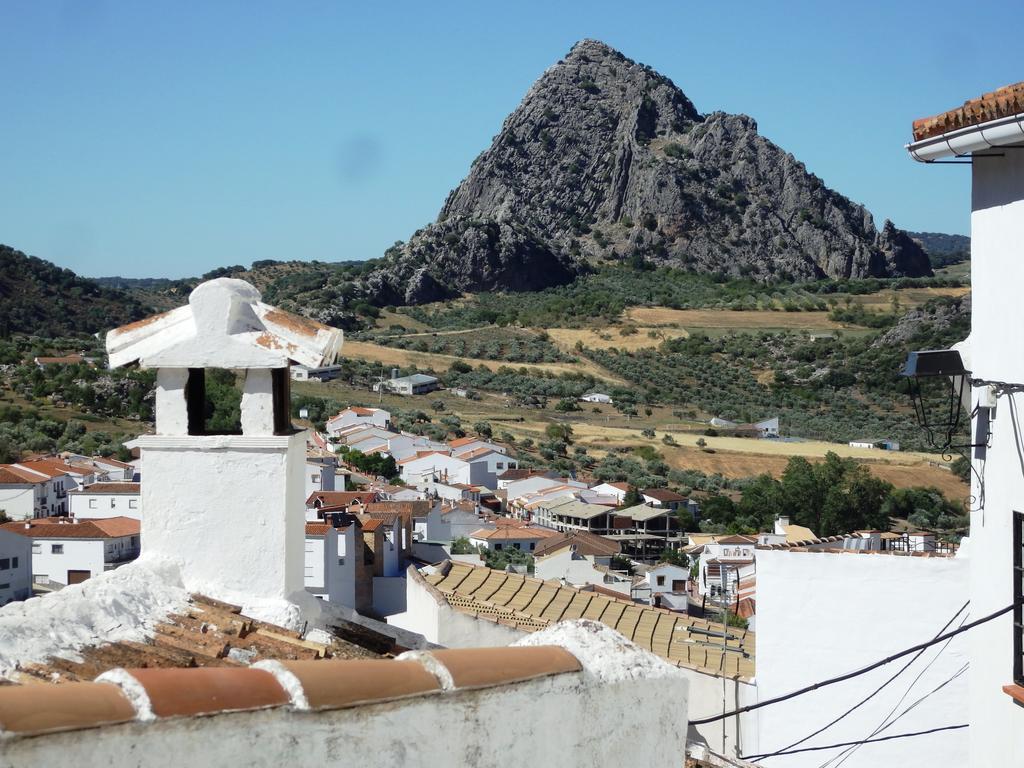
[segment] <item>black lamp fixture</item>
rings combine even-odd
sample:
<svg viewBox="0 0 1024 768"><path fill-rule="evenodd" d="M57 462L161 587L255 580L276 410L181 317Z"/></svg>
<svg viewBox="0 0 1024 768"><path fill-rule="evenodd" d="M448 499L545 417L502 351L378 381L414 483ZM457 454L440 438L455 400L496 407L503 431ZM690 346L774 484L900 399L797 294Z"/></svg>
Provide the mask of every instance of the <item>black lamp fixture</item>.
<svg viewBox="0 0 1024 768"><path fill-rule="evenodd" d="M945 453L954 447L975 447L971 446L953 446L953 439L961 427L963 395L971 383L971 372L965 369L961 355L957 350L946 350L910 351L901 375L907 377L909 394L914 404L917 420L926 433L929 444L940 452Z"/></svg>

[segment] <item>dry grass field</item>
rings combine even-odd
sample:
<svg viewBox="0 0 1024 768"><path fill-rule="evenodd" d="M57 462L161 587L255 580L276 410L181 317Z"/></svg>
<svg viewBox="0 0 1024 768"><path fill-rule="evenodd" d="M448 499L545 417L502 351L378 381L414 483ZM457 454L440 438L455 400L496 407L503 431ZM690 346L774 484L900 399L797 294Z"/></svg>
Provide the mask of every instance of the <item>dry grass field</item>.
<svg viewBox="0 0 1024 768"><path fill-rule="evenodd" d="M497 371L500 367L524 368L547 371L558 374L565 373L586 373L598 378L615 383L626 384L622 380L600 367L588 361L577 363L538 363L525 365L517 363L460 357L399 349L365 342L353 341L346 341L344 345L344 354L349 357L381 363L391 366L406 366L439 371L447 370L455 360L461 360L474 367L482 365L493 371Z"/></svg>
<svg viewBox="0 0 1024 768"><path fill-rule="evenodd" d="M667 339L689 336L686 330L679 328L647 327L636 327L636 333L622 335L619 328L612 327L608 329L580 329L548 328L546 331L554 343L563 350L570 353L574 352L575 345L580 342L586 347L593 349L604 349L615 348L625 351L631 351L658 346Z"/></svg>
<svg viewBox="0 0 1024 768"><path fill-rule="evenodd" d="M898 290L886 289L873 294L850 296L852 303L858 304L874 311L892 312L894 297L899 303L900 311L904 311L921 305L934 298L941 297L957 297L962 296L970 292L970 287L926 287L924 288L910 288ZM845 297L840 299L841 304Z"/></svg>
<svg viewBox="0 0 1024 768"><path fill-rule="evenodd" d="M639 307L626 310L625 317L638 325L653 326L665 326L687 328L742 330L762 329L811 330L835 330L847 328L844 324L829 320L827 312L794 312L759 310L739 311L712 309L679 310L661 307Z"/></svg>

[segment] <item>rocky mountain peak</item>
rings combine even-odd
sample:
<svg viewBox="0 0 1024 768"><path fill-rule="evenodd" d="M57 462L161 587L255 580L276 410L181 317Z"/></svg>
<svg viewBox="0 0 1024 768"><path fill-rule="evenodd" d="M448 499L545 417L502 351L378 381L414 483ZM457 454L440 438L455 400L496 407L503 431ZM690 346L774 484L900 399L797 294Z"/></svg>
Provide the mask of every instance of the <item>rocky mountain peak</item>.
<svg viewBox="0 0 1024 768"><path fill-rule="evenodd" d="M597 40L582 40L539 78L442 207L438 219L389 256L389 265L375 282L391 301L420 301L469 290L511 289L530 290L565 281L591 264L638 259L700 271L752 276L762 279L802 279L930 274L929 260L920 246L890 223L879 233L868 210L826 187L794 157L760 135L752 117L715 112L703 116L673 81Z"/></svg>

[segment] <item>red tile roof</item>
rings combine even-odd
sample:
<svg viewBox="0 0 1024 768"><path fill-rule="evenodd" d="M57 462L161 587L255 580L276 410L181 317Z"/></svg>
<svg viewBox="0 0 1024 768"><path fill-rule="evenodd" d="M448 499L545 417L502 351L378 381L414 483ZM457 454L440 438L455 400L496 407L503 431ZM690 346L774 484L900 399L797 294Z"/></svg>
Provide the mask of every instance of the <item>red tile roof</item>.
<svg viewBox="0 0 1024 768"><path fill-rule="evenodd" d="M98 482L84 487L70 491L70 493L78 495L87 494L140 494L140 483L136 482Z"/></svg>
<svg viewBox="0 0 1024 768"><path fill-rule="evenodd" d="M343 506L355 503L364 504L376 501L378 497L376 492L321 491L320 491L312 493L306 500L306 507L319 506Z"/></svg>
<svg viewBox="0 0 1024 768"><path fill-rule="evenodd" d="M305 527L305 536L324 536L331 530L331 526L329 524L316 522L306 522Z"/></svg>
<svg viewBox="0 0 1024 768"><path fill-rule="evenodd" d="M647 496L661 502L686 501L686 497L668 489L660 488L651 488L640 491L641 495Z"/></svg>
<svg viewBox="0 0 1024 768"><path fill-rule="evenodd" d="M69 468L61 462L48 459L37 459L18 462L18 468L26 468L52 478L58 477L69 474Z"/></svg>
<svg viewBox="0 0 1024 768"><path fill-rule="evenodd" d="M475 442L479 442L483 441L479 438L469 437L464 437L453 440L449 442L449 446L454 449L462 446L471 444Z"/></svg>
<svg viewBox="0 0 1024 768"><path fill-rule="evenodd" d="M1024 113L1024 81L1014 84L1008 85L974 99L968 100L961 106L934 116L918 119L913 122L913 136L915 141L933 137L952 131L981 124L989 121Z"/></svg>
<svg viewBox="0 0 1024 768"><path fill-rule="evenodd" d="M77 353L63 356L36 357L35 362L42 365L49 364L79 364L85 362L85 358L80 354Z"/></svg>
<svg viewBox="0 0 1024 768"><path fill-rule="evenodd" d="M470 538L501 541L514 540L526 540L530 539L541 540L561 535L557 531L536 527L518 527L502 526L494 530L480 529L470 534Z"/></svg>
<svg viewBox="0 0 1024 768"><path fill-rule="evenodd" d="M359 516L361 526L364 532L374 532L384 524L382 520L365 516Z"/></svg>
<svg viewBox="0 0 1024 768"><path fill-rule="evenodd" d="M609 557L621 553L621 544L596 534L584 531L572 531L574 532L560 534L556 537L551 537L537 545L534 552L535 556L540 556L554 553L574 545L578 554L586 556Z"/></svg>
<svg viewBox="0 0 1024 768"><path fill-rule="evenodd" d="M0 484L16 484L20 485L31 484L36 484L46 482L49 478L32 473L10 465L0 465Z"/></svg>
<svg viewBox="0 0 1024 768"><path fill-rule="evenodd" d="M124 517L117 517L76 520L58 517L26 521L11 522L1 525L3 529L31 538L85 538L89 539L104 538L114 538L140 534L140 521L132 518Z"/></svg>

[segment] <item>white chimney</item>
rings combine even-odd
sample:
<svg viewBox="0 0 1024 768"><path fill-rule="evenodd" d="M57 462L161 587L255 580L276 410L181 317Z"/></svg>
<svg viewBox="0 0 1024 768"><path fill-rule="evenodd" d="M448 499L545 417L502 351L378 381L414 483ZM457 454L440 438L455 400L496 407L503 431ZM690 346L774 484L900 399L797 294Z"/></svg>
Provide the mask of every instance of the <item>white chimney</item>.
<svg viewBox="0 0 1024 768"><path fill-rule="evenodd" d="M304 600L305 433L292 428L289 410L289 367L292 362L314 368L333 364L342 343L342 332L266 305L255 288L242 280L220 278L200 284L190 295L188 305L109 332L106 341L111 368L134 363L156 371L156 431L127 445L140 449L147 474L139 504L146 510L141 533L144 551L179 562L185 589L274 612L282 604ZM207 428L204 406L208 369L231 369L241 381L240 430L226 435ZM233 531L246 531L236 542Z"/></svg>
<svg viewBox="0 0 1024 768"><path fill-rule="evenodd" d="M774 534L779 535L786 535L786 529L790 524L790 516L780 516L776 518L774 528Z"/></svg>

